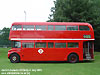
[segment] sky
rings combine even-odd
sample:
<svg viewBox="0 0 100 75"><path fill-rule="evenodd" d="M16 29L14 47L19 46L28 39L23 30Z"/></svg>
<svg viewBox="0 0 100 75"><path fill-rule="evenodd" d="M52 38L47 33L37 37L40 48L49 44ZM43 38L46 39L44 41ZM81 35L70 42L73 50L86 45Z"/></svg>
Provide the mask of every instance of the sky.
<svg viewBox="0 0 100 75"><path fill-rule="evenodd" d="M8 27L10 28L12 23L15 22L25 22L25 11L26 13L26 22L44 22L48 20L49 14L51 14L51 10L50 12L51 7L55 6L54 5L54 2L52 2L56 0L0 0L0 29L5 28L3 27Z"/></svg>

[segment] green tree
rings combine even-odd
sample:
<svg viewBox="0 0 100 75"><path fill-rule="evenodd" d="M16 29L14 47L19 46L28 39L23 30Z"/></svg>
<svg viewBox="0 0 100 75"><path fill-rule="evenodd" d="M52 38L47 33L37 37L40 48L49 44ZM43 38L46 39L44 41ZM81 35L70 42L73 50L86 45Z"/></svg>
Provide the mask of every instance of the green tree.
<svg viewBox="0 0 100 75"><path fill-rule="evenodd" d="M87 22L91 24L92 24L92 25L94 29L96 41L95 40L95 45L96 47L94 48L98 48L100 49L99 43L100 41L100 25L99 27L100 23L100 1L98 0L57 0L53 2L55 3L54 4L55 6L51 8L51 10L52 14L49 15L49 19L48 22Z"/></svg>
<svg viewBox="0 0 100 75"><path fill-rule="evenodd" d="M0 45L10 45L9 36L10 28L8 28L4 27L0 32Z"/></svg>

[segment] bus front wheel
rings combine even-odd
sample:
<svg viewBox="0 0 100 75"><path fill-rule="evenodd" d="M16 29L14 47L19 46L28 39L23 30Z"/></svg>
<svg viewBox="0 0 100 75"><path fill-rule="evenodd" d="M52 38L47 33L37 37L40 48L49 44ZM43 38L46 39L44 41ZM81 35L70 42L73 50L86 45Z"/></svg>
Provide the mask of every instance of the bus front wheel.
<svg viewBox="0 0 100 75"><path fill-rule="evenodd" d="M73 63L75 63L79 61L79 58L77 54L70 54L68 57L68 62Z"/></svg>
<svg viewBox="0 0 100 75"><path fill-rule="evenodd" d="M11 64L12 63L16 63L20 62L20 58L18 54L12 54L10 57Z"/></svg>

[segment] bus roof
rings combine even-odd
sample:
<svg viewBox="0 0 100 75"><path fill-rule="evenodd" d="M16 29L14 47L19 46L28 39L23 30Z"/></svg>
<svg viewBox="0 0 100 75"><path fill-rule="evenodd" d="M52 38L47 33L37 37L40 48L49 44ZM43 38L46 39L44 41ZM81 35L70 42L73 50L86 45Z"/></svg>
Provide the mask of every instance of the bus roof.
<svg viewBox="0 0 100 75"><path fill-rule="evenodd" d="M15 22L11 25L34 25L32 24L37 25L91 25L89 23L77 22Z"/></svg>

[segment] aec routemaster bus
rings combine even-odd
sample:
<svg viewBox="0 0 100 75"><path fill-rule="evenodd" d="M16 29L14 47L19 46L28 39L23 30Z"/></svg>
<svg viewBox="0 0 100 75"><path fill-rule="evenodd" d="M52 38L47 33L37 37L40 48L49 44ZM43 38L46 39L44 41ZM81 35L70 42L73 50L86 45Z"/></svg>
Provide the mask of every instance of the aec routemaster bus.
<svg viewBox="0 0 100 75"><path fill-rule="evenodd" d="M10 31L9 38L12 42L12 49L8 51L8 57L12 63L17 63L21 61L69 61L70 63L74 63L79 61L88 60L94 60L94 32L92 26L88 23L69 22L68 22L16 22L12 24Z"/></svg>

